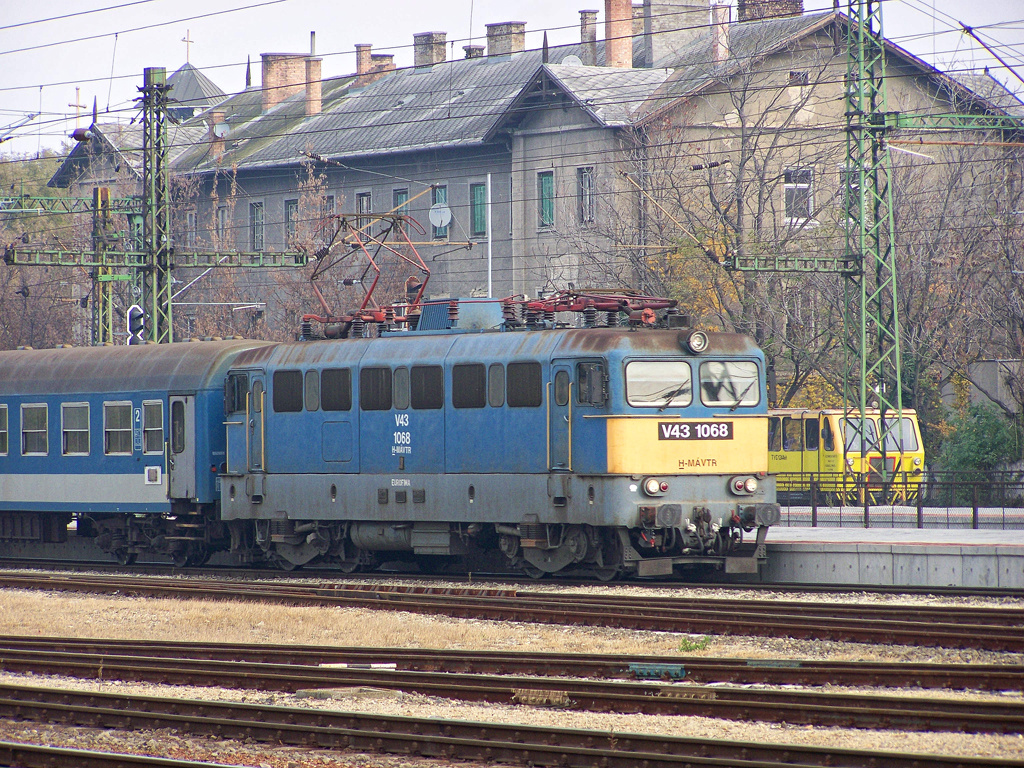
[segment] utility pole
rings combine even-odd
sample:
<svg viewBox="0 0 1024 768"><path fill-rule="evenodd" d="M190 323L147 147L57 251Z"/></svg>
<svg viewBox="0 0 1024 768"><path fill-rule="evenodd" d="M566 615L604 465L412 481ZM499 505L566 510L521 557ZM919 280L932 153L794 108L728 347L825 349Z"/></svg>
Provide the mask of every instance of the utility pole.
<svg viewBox="0 0 1024 768"><path fill-rule="evenodd" d="M171 237L170 225L171 221L169 178L166 162L168 145L167 131L169 91L164 68L153 67L144 69L144 85L139 89L141 93L143 136L143 229L145 260L141 270L141 291L144 316L144 337L147 342L166 343L173 342L173 327Z"/></svg>

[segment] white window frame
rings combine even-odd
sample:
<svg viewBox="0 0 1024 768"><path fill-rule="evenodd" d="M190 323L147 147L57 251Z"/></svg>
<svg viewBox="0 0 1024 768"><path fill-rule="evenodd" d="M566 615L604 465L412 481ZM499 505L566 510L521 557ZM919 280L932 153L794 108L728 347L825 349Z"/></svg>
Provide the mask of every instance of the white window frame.
<svg viewBox="0 0 1024 768"><path fill-rule="evenodd" d="M68 402L66 403L61 403L61 448L63 456L89 456L91 449L91 434L90 411L88 402ZM86 415L86 423L84 431L81 429L69 430L66 423L66 408L84 408ZM80 451L69 451L67 448L67 435L70 431L77 433L85 432L86 436L86 449L84 452Z"/></svg>
<svg viewBox="0 0 1024 768"><path fill-rule="evenodd" d="M129 456L134 454L134 441L132 417L133 411L133 403L130 401L105 401L103 404L103 449L104 455L113 456ZM110 451L107 434L109 430L107 425L108 407L127 407L129 416L127 432L129 437L128 446L128 451ZM117 432L122 432L126 430L118 428Z"/></svg>
<svg viewBox="0 0 1024 768"><path fill-rule="evenodd" d="M249 223L248 232L249 236L248 240L249 250L253 252L262 252L265 248L265 235L266 209L263 201L252 201L249 205Z"/></svg>
<svg viewBox="0 0 1024 768"><path fill-rule="evenodd" d="M228 211L227 206L222 205L216 207L215 218L215 233L222 246L227 242L228 222Z"/></svg>
<svg viewBox="0 0 1024 768"><path fill-rule="evenodd" d="M593 165L577 167L577 201L578 223L583 224L593 224L596 218L595 171L595 167Z"/></svg>
<svg viewBox="0 0 1024 768"><path fill-rule="evenodd" d="M556 225L556 203L557 197L555 173L553 167L536 172L537 206L537 231L545 232L553 230ZM551 179L550 199L550 220L545 219L545 198L543 192L543 180L546 176Z"/></svg>
<svg viewBox="0 0 1024 768"><path fill-rule="evenodd" d="M365 226L369 226L372 221L373 201L372 190L362 190L355 193L356 207L356 227L361 230Z"/></svg>
<svg viewBox="0 0 1024 768"><path fill-rule="evenodd" d="M22 403L21 408L21 455L26 456L44 456L48 455L48 432L49 424L47 403ZM44 443L45 447L43 451L26 451L26 444L25 413L27 409L37 409L42 408L45 416L45 423L42 431L44 438ZM38 433L40 430L32 430L33 433Z"/></svg>
<svg viewBox="0 0 1024 768"><path fill-rule="evenodd" d="M784 219L786 224L797 226L815 222L814 217L814 198L813 194L814 176L813 168L802 167L785 169L783 175L784 201ZM790 211L790 191L796 192L800 190L806 190L806 217L790 215L796 211ZM810 174L809 181L799 181L789 180L797 174Z"/></svg>
<svg viewBox="0 0 1024 768"><path fill-rule="evenodd" d="M143 437L143 453L149 455L162 455L164 451L163 400L143 400L142 405ZM159 422L156 428L150 426L147 417L147 406L157 406L159 409ZM148 436L150 432L157 431L158 428L160 436L159 449L153 450L148 450Z"/></svg>

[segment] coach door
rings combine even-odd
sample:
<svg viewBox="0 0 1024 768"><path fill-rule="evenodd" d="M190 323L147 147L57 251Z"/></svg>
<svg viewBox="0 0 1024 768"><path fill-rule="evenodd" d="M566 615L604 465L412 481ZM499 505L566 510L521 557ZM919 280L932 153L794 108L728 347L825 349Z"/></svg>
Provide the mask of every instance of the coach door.
<svg viewBox="0 0 1024 768"><path fill-rule="evenodd" d="M169 484L169 497L174 498L193 498L197 496L195 439L195 396L186 395L169 397L170 413L170 448L168 460Z"/></svg>
<svg viewBox="0 0 1024 768"><path fill-rule="evenodd" d="M551 368L550 380L547 384L549 469L555 471L568 471L572 469L571 442L571 434L572 368L569 362L554 362Z"/></svg>

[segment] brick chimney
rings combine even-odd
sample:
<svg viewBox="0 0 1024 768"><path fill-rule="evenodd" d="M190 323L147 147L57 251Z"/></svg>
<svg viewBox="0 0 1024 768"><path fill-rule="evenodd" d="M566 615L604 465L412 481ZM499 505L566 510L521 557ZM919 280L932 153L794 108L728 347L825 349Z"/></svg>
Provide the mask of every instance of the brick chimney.
<svg viewBox="0 0 1024 768"><path fill-rule="evenodd" d="M632 5L631 0L605 0L605 65L609 67L628 68L632 67Z"/></svg>
<svg viewBox="0 0 1024 768"><path fill-rule="evenodd" d="M301 92L305 89L306 77L305 54L262 53L262 111L265 112L288 97Z"/></svg>
<svg viewBox="0 0 1024 768"><path fill-rule="evenodd" d="M371 69L372 44L355 44L356 60L356 76L370 73Z"/></svg>
<svg viewBox="0 0 1024 768"><path fill-rule="evenodd" d="M644 6L641 4L632 4L632 33L634 38L638 38L642 36L644 31Z"/></svg>
<svg viewBox="0 0 1024 768"><path fill-rule="evenodd" d="M647 66L672 66L679 53L695 40L706 35L710 21L710 11L709 0L644 0L644 61Z"/></svg>
<svg viewBox="0 0 1024 768"><path fill-rule="evenodd" d="M322 110L322 84L321 79L322 59L310 56L305 59L305 113L307 117L319 114Z"/></svg>
<svg viewBox="0 0 1024 768"><path fill-rule="evenodd" d="M424 32L414 34L414 65L418 68L431 67L446 60L446 32Z"/></svg>
<svg viewBox="0 0 1024 768"><path fill-rule="evenodd" d="M228 131L228 126L225 121L225 112L221 110L215 110L210 112L210 121L208 137L211 149L211 154L215 159L219 159L224 153L226 148L225 137Z"/></svg>
<svg viewBox="0 0 1024 768"><path fill-rule="evenodd" d="M483 58L486 46L474 44L469 44L462 47L465 53L465 58L468 59Z"/></svg>
<svg viewBox="0 0 1024 768"><path fill-rule="evenodd" d="M712 31L712 61L716 64L720 64L729 59L729 26L731 19L731 5L713 5L711 9Z"/></svg>
<svg viewBox="0 0 1024 768"><path fill-rule="evenodd" d="M752 21L764 19L803 15L803 0L737 0L738 18L740 22Z"/></svg>
<svg viewBox="0 0 1024 768"><path fill-rule="evenodd" d="M394 54L371 54L371 72L374 76L374 80L379 79L384 73L395 70Z"/></svg>
<svg viewBox="0 0 1024 768"><path fill-rule="evenodd" d="M583 63L588 66L595 66L597 58L597 19L598 11L594 10L580 10L581 24L581 36L582 54Z"/></svg>
<svg viewBox="0 0 1024 768"><path fill-rule="evenodd" d="M504 22L493 24L487 24L487 56L494 56L508 55L521 52L525 49L525 22Z"/></svg>

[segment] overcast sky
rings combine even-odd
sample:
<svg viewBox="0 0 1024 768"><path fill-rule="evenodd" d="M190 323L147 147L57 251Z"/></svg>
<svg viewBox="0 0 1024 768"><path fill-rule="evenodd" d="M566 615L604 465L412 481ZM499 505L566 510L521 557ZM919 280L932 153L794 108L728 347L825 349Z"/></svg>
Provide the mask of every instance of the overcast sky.
<svg viewBox="0 0 1024 768"><path fill-rule="evenodd" d="M72 0L30 3L20 0L0 0L0 138L15 136L0 145L0 153L35 153L39 147L57 149L75 126L76 87L80 87L81 123L89 125L94 97L102 114L108 109L125 120L131 117L144 66L164 66L171 75L186 59L186 33L191 39L189 60L228 93L243 89L247 56L252 59L254 85L259 85L259 57L262 52L308 52L311 30L316 32L316 53L323 57L324 77L354 72L354 44L371 43L375 52L394 53L398 67L412 65L412 37L415 32L443 31L448 33L449 57L460 58L470 35L476 43L484 42L486 23L526 21L528 48L540 47L544 29L552 45L579 41L579 9L599 9L599 34L603 37L603 0L580 0L558 3L545 0L390 0L350 2L334 0ZM888 0L884 8L886 36L928 61L952 71L998 64L960 30L958 21L973 27L1024 77L1024 3L1019 0ZM833 0L805 0L805 11L831 9ZM1024 85L1005 70L996 74L1020 93ZM11 127L34 112L42 116L21 127Z"/></svg>

